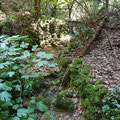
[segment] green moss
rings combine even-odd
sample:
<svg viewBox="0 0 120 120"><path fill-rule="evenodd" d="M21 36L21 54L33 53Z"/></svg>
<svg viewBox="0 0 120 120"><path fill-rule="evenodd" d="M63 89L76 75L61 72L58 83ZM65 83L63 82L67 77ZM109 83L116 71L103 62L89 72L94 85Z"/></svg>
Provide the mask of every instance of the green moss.
<svg viewBox="0 0 120 120"><path fill-rule="evenodd" d="M60 80L58 78L54 83L55 86L59 86L60 82Z"/></svg>
<svg viewBox="0 0 120 120"><path fill-rule="evenodd" d="M62 70L65 71L63 74L62 72L61 74L60 72L60 76L65 76L63 80L65 84L66 80L68 84L69 82L74 91L80 98L82 109L84 113L86 120L92 120L97 119L97 117L102 113L98 113L98 111L101 111L102 102L103 96L107 94L107 89L104 89L101 84L101 80L96 81L95 83L93 82L91 82L90 70L89 67L91 65L86 65L82 64L82 60L81 58L77 58L72 65L71 63L69 64L65 66L64 65L65 62L63 62L61 66L62 66ZM62 93L60 93L60 94L64 96L64 92ZM68 73L66 71L68 70L69 69L70 69ZM71 66L69 65L71 64ZM59 77L61 78L63 77Z"/></svg>
<svg viewBox="0 0 120 120"><path fill-rule="evenodd" d="M68 90L70 89L63 91L59 93L60 96L67 97L71 98L73 95L72 90Z"/></svg>
<svg viewBox="0 0 120 120"><path fill-rule="evenodd" d="M43 104L48 105L50 104L50 100L42 96L38 96L34 99L36 99L36 101L40 102L41 100Z"/></svg>
<svg viewBox="0 0 120 120"><path fill-rule="evenodd" d="M32 81L34 81L33 85L33 89L40 91L41 89L46 87L46 83L44 77L42 77L41 75L38 77L29 79Z"/></svg>
<svg viewBox="0 0 120 120"><path fill-rule="evenodd" d="M62 67L63 68L69 67L67 66L72 63L72 58L67 58L59 57L57 61L58 65Z"/></svg>
<svg viewBox="0 0 120 120"><path fill-rule="evenodd" d="M72 113L74 110L74 104L72 100L70 98L66 97L65 97L58 95L56 100L54 104L55 108L57 108L59 110L66 112Z"/></svg>

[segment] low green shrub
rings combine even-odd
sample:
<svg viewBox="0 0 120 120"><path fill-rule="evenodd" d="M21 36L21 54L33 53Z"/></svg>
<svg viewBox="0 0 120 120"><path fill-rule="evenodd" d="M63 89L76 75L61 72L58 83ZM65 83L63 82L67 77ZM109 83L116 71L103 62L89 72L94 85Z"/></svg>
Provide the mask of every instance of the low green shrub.
<svg viewBox="0 0 120 120"><path fill-rule="evenodd" d="M71 98L67 97L62 94L59 94L56 99L53 105L54 105L55 108L61 111L71 113L74 111L74 104Z"/></svg>
<svg viewBox="0 0 120 120"><path fill-rule="evenodd" d="M25 100L24 102L25 97L31 97L29 96L33 91L33 87L37 85L34 84L38 84L37 88L38 86L39 88L41 83L43 86L43 80L42 82L38 81L38 77L40 81L41 80L43 79L42 77L40 78L41 75L33 73L32 70L29 69L32 68L34 64L38 65L40 67L46 65L47 65L51 66L47 60L49 60L54 56L51 54L47 54L44 52L39 52L38 51L37 56L33 57L33 53L30 53L29 49L28 51L27 49L29 44L24 42L21 43L18 41L25 37L15 36L10 37L2 35L4 36L0 36L0 107L0 120L8 120L6 119L13 120L25 119L24 120L30 119L34 120L37 119L38 114L37 116L34 112L34 108L24 107ZM42 112L43 108L48 108L46 107L42 103L37 105ZM33 46L32 50L33 52L35 51L37 46ZM32 99L32 103L36 102L33 100ZM49 111L45 109L44 112L45 112ZM53 62L52 65L53 66L54 65L55 66ZM30 103L31 103L31 102L27 101Z"/></svg>
<svg viewBox="0 0 120 120"><path fill-rule="evenodd" d="M77 58L71 65L71 62L67 64L64 64L67 66L64 66L63 61L61 65L63 67L60 69L64 69L65 72L61 73L60 72L60 76L65 76L63 80L65 82L67 81L73 89L75 92L80 98L81 105L84 115L84 116L86 119L87 120L93 120L101 118L102 110L102 100L104 96L105 95L106 95L108 90L102 87L101 84L101 80L95 81L97 82L92 82L91 79L89 65L84 65L81 58Z"/></svg>
<svg viewBox="0 0 120 120"><path fill-rule="evenodd" d="M112 120L120 120L120 91L119 87L115 87L114 90L115 91L108 91L109 94L102 100L103 104L102 111L103 115L102 113L102 120L109 120L107 119Z"/></svg>
<svg viewBox="0 0 120 120"><path fill-rule="evenodd" d="M42 101L42 103L48 106L50 104L50 100L42 96L38 96L34 99L37 99L35 100L39 102Z"/></svg>

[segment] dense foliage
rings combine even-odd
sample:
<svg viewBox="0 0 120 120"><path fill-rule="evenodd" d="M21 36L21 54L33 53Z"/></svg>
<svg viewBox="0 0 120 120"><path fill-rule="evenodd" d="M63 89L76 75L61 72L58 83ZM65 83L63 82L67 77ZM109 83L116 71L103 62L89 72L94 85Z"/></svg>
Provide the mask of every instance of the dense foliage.
<svg viewBox="0 0 120 120"><path fill-rule="evenodd" d="M25 105L24 100L26 96L29 96L30 98L29 94L33 93L33 87L36 83L40 88L41 80L43 84L44 80L40 74L32 73L32 70L28 69L34 65L32 64L38 64L38 66L42 66L46 64L50 65L50 66L54 67L56 65L52 62L48 63L49 62L45 61L49 59L54 56L51 54L47 54L44 52L38 52L36 56L40 58L38 59L35 58L37 57L33 57L29 50L27 50L29 44L24 42L23 41L20 45L19 42L19 40L26 37L22 36L23 37L15 36L9 37L4 35L0 37L0 84L0 104L1 108L0 109L0 119L3 120L8 119L8 118L12 120L27 119L34 120L36 119L38 115L33 113L35 110L30 104L36 104L38 109L46 114L49 114L49 111L47 106L46 106L41 102L37 104L35 101L34 97L31 98L31 101L28 102L29 106L28 104L27 108L23 105ZM37 47L38 46L33 46L32 51L35 51ZM39 81L34 81L37 77ZM46 60L42 60L43 59L45 59L46 57Z"/></svg>

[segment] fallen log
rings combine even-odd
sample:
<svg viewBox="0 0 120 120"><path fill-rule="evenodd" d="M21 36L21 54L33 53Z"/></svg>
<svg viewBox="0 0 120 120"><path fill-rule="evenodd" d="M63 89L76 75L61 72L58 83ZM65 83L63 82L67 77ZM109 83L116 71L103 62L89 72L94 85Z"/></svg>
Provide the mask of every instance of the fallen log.
<svg viewBox="0 0 120 120"><path fill-rule="evenodd" d="M106 20L106 17L104 17L100 22L96 29L96 30L92 37L87 43L84 48L80 51L80 57L82 57L86 52L92 43L96 40L100 33Z"/></svg>

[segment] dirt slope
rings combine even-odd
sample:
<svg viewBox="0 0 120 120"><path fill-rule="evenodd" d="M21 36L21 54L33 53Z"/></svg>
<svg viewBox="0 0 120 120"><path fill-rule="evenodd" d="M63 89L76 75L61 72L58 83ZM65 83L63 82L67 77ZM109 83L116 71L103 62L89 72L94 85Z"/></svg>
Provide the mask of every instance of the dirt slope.
<svg viewBox="0 0 120 120"><path fill-rule="evenodd" d="M93 79L95 82L97 79L101 79L103 82L103 86L106 87L111 90L114 87L118 85L120 88L120 27L116 26L119 28L117 29L113 29L110 27L104 28L107 34L107 37L104 33L103 31L101 34L99 40L97 40L97 41L93 47L93 49L90 53L85 55L83 58L85 64L91 64L91 74L92 74L94 78ZM109 45L108 38L108 36L111 42L112 46L113 49L111 50Z"/></svg>

